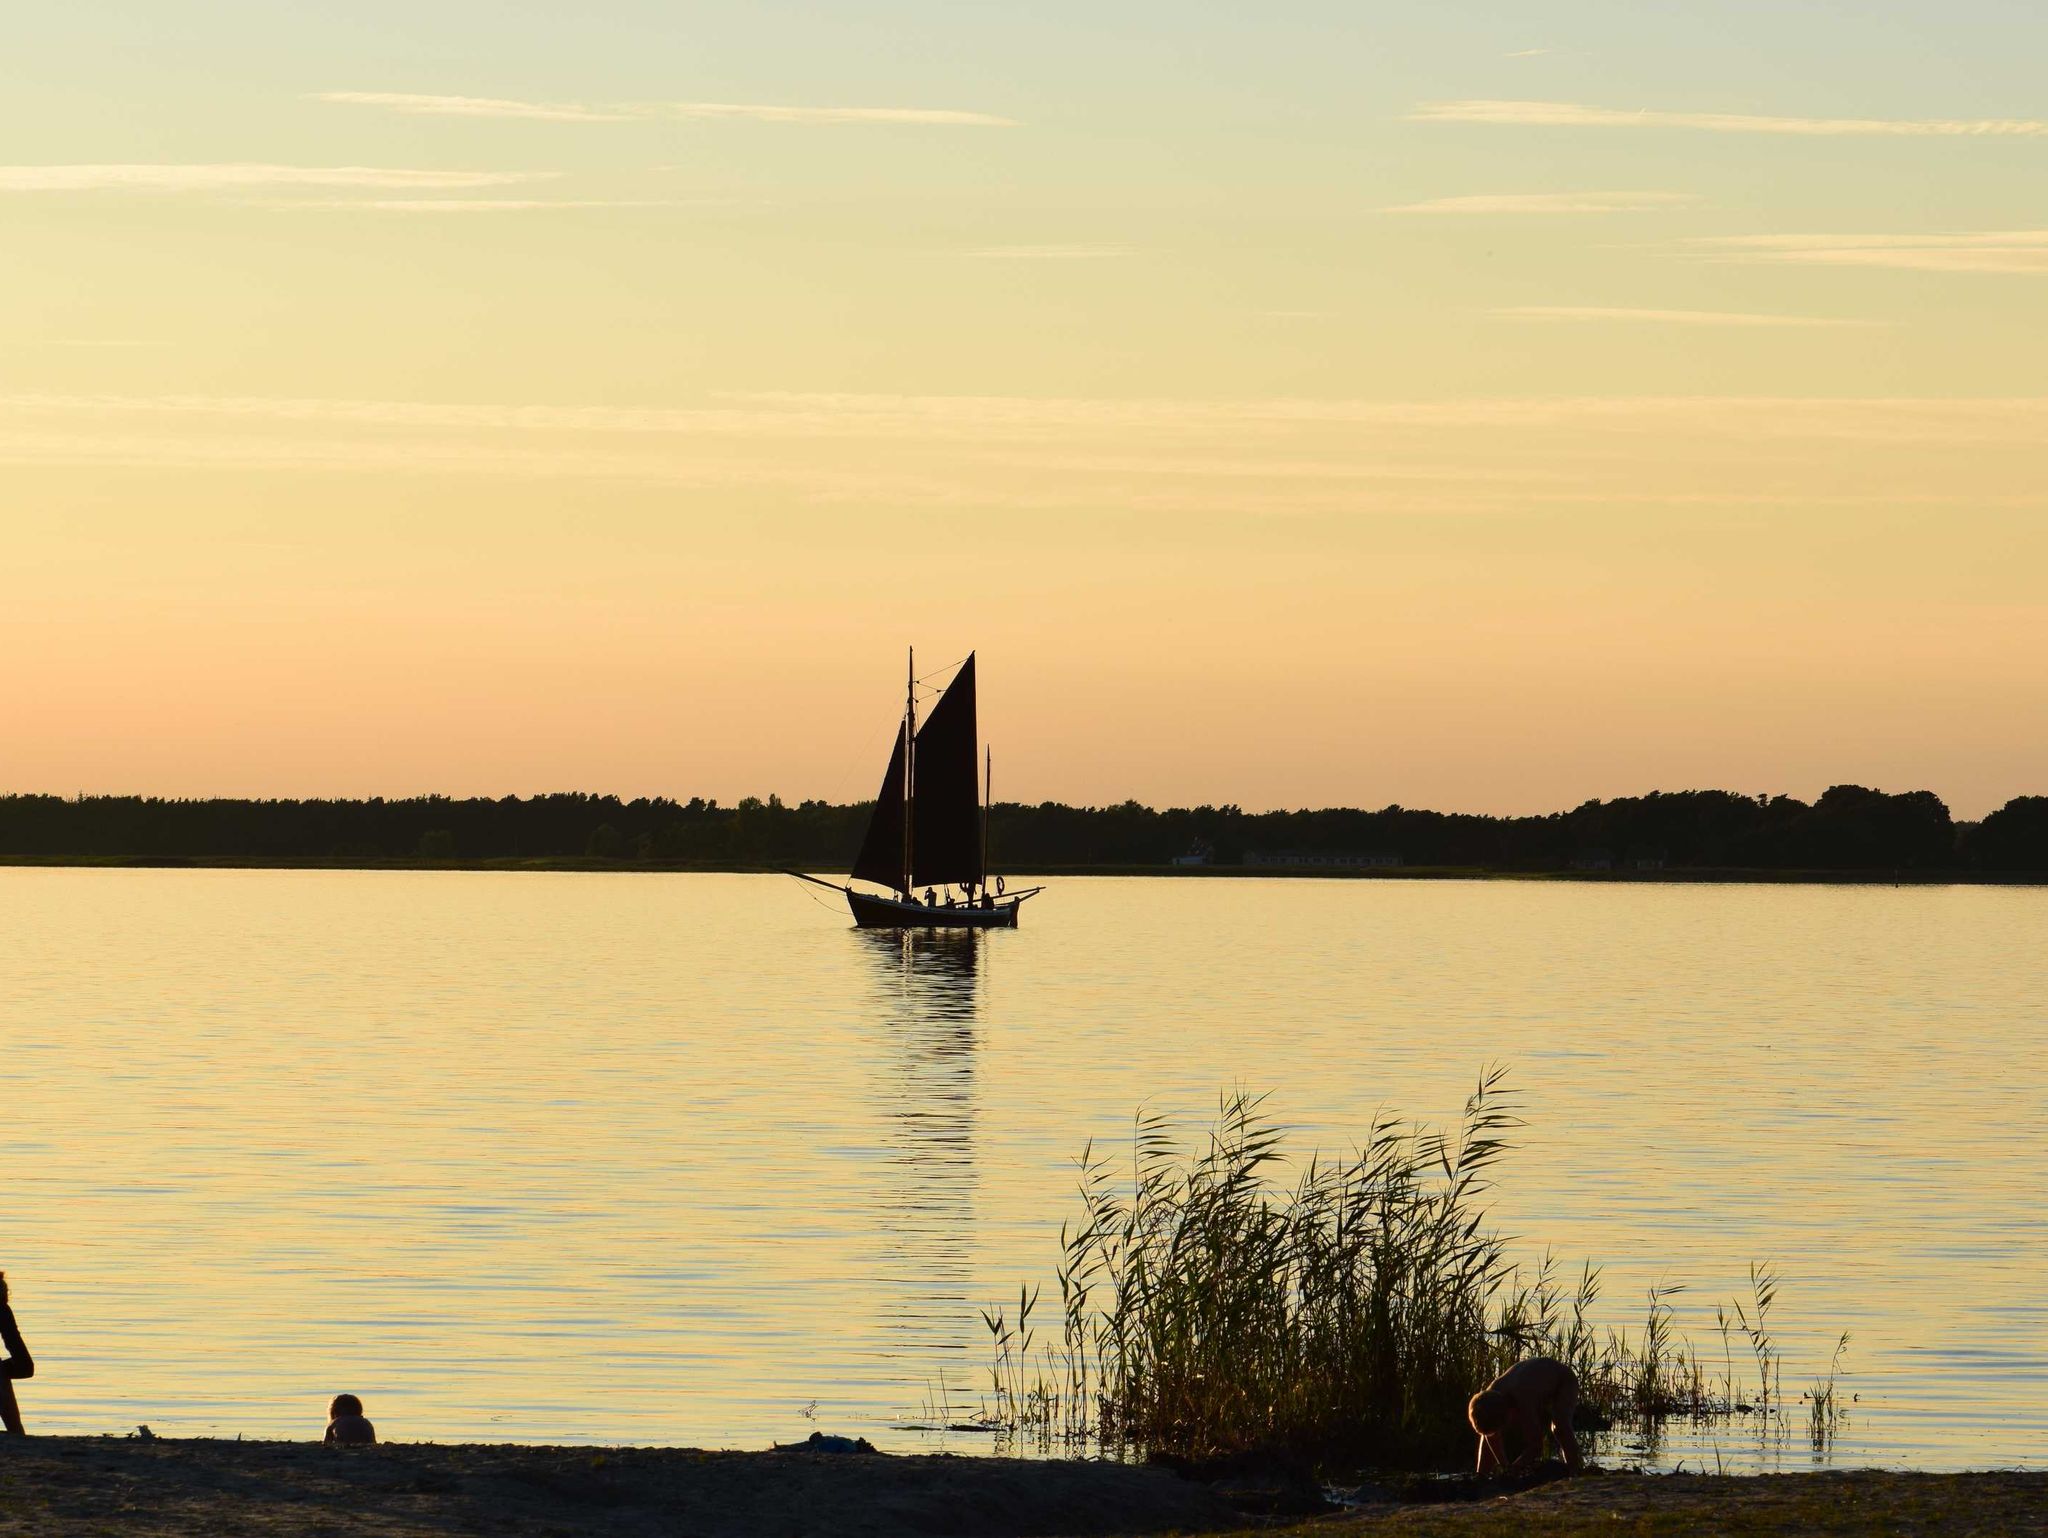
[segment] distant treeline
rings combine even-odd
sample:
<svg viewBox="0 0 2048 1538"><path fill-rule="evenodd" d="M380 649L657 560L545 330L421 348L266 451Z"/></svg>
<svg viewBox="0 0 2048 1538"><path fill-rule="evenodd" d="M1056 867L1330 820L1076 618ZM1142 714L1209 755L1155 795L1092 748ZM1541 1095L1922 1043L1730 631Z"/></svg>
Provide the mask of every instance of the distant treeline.
<svg viewBox="0 0 2048 1538"><path fill-rule="evenodd" d="M2048 873L2048 797L2020 797L1976 823L1957 823L1941 799L1926 790L1894 795L1842 784L1813 801L1694 790L1586 803L1568 812L1519 817L1446 814L1398 807L1250 813L1233 806L1157 810L1132 802L1106 807L998 803L990 817L991 864L1010 871L1096 866L1156 866L1197 851L1221 867L1274 856L1325 856L1366 863L1520 871L1587 869L1692 869ZM556 794L496 799L211 800L16 795L0 797L0 858L65 860L329 862L559 860L633 861L713 868L846 868L861 838L869 806L747 798L737 804Z"/></svg>

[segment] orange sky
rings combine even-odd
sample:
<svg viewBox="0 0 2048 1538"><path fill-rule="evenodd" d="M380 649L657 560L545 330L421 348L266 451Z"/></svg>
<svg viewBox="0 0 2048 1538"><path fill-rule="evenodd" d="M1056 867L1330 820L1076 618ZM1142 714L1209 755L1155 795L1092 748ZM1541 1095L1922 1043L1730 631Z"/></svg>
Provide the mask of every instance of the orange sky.
<svg viewBox="0 0 2048 1538"><path fill-rule="evenodd" d="M1063 3L1025 20L903 3L863 14L708 11L695 30L639 4L509 18L463 1L428 14L377 4L247 28L90 5L34 23L35 79L0 106L11 165L0 165L0 789L201 794L618 793L871 795L891 731L906 644L936 667L978 647L1002 796L1548 810L1591 797L1700 786L1812 795L1836 780L1935 790L1966 816L2048 786L2048 536L2038 349L2048 255L2037 199L2048 125L2028 117L2044 23L1975 2L1847 38L1824 8L1736 6L1692 19L1572 0L1531 37L1526 10L1480 3L1386 21L1319 4L1281 18L1141 7L1110 31Z"/></svg>

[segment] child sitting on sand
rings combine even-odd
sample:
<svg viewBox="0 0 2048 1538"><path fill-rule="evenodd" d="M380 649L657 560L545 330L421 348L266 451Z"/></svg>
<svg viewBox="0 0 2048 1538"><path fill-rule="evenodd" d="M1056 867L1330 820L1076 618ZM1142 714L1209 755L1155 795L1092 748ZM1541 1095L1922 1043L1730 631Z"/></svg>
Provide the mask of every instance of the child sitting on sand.
<svg viewBox="0 0 2048 1538"><path fill-rule="evenodd" d="M1581 1456L1571 1425L1578 1392L1577 1378L1565 1363L1549 1358L1531 1358L1503 1372L1468 1402L1468 1422L1480 1438L1476 1471L1483 1475L1493 1469L1521 1468L1534 1464L1541 1455L1546 1429L1553 1435L1569 1470L1576 1475L1582 1467ZM1511 1464L1503 1457L1504 1436L1511 1429L1517 1430L1523 1446Z"/></svg>
<svg viewBox="0 0 2048 1538"><path fill-rule="evenodd" d="M330 1419L323 1440L326 1445L342 1446L373 1445L377 1441L374 1426L364 1417L362 1403L356 1395L344 1393L336 1396L330 1404Z"/></svg>
<svg viewBox="0 0 2048 1538"><path fill-rule="evenodd" d="M34 1362L23 1341L10 1306L5 1274L0 1272L0 1353L4 1353L4 1360L0 1360L0 1425L8 1434L23 1435L25 1431L12 1386L13 1380L31 1378L35 1370Z"/></svg>

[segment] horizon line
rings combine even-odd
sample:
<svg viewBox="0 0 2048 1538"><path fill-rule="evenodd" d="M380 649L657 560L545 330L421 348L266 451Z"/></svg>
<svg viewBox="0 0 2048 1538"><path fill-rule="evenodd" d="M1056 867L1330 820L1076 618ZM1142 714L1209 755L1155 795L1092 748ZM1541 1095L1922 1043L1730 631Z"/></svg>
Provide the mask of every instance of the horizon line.
<svg viewBox="0 0 2048 1538"><path fill-rule="evenodd" d="M563 790L456 795L430 791L404 795L163 795L138 792L83 791L71 793L0 790L0 801L47 800L70 806L97 801L134 801L172 805L244 803L256 806L325 804L386 805L442 801L451 805L576 799L614 803L622 807L665 802L684 810L697 803L706 811L732 812L748 802L793 811L815 807L841 811L874 804L873 796L838 802L819 795L786 800L777 792L744 795L729 803L715 796L679 797L671 793L626 796L613 792ZM1889 798L1931 794L1957 823L1983 819L1957 816L1945 797L1925 785L1891 792L1850 780L1837 780L1810 799L1787 792L1746 792L1704 785L1677 790L1654 789L1607 797L1594 796L1549 811L1507 812L1443 810L1391 801L1378 807L1357 804L1281 805L1250 809L1235 801L1155 805L1134 798L1097 802L998 799L993 805L1034 809L1048 806L1083 812L1112 812L1132 807L1156 815L1233 812L1244 817L1311 815L1336 812L1378 816L1394 812L1503 821L1559 817L1592 806L1610 806L1626 802L1699 796L1722 796L1759 804L1790 800L1811 808L1830 791L1844 789L1864 791ZM2038 792L2018 791L1990 810L1996 811L2017 801L2048 798L2048 789Z"/></svg>

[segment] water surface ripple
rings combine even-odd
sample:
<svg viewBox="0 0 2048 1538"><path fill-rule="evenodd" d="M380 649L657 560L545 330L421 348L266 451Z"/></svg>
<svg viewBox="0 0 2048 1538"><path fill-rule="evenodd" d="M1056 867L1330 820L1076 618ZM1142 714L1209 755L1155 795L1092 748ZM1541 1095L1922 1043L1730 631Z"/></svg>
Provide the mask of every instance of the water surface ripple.
<svg viewBox="0 0 2048 1538"><path fill-rule="evenodd" d="M1060 881L1015 932L954 939L863 933L770 876L0 870L0 1153L6 1172L0 1255L42 1370L21 1396L34 1430L312 1436L330 1394L349 1389L394 1437L756 1445L829 1426L907 1449L927 1402L976 1403L987 1363L979 1309L1048 1274L1083 1142L1118 1143L1141 1103L1196 1127L1231 1086L1271 1091L1301 1150L1347 1148L1379 1106L1445 1119L1487 1062L1510 1063L1530 1124L1497 1192L1496 1215L1527 1251L1605 1266L1608 1319L1633 1328L1651 1283L1682 1282L1681 1323L1714 1355L1713 1303L1740 1294L1752 1257L1779 1265L1786 1386L1801 1389L1848 1328L1851 1410L1834 1461L1935 1468L2042 1465L2048 1445L2048 1134L2041 1063L2048 1060L2048 892L2024 889L1109 879ZM1792 1467L1812 1461L1803 1438L1676 1430L1652 1461Z"/></svg>

